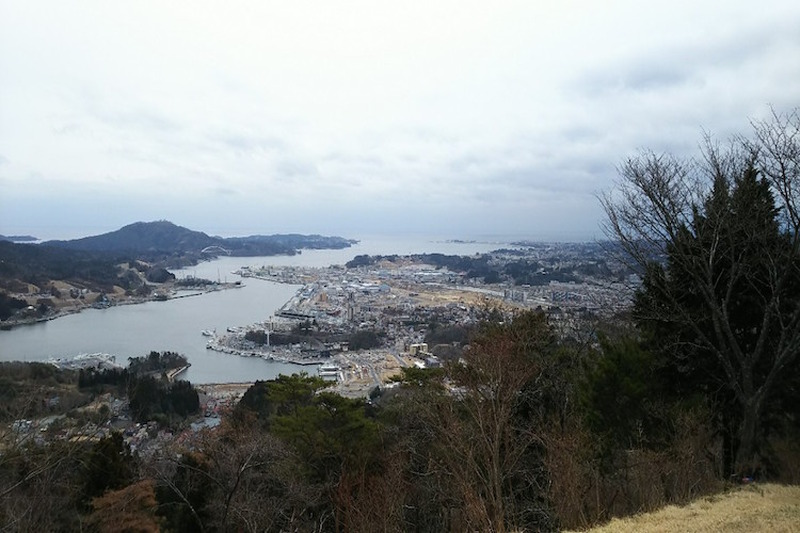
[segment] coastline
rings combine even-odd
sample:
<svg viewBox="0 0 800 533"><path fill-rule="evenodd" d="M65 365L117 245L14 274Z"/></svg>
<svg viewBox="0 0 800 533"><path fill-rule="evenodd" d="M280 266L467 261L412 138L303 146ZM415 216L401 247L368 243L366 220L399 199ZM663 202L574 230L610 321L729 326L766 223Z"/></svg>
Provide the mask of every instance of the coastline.
<svg viewBox="0 0 800 533"><path fill-rule="evenodd" d="M187 294L176 294L175 288L170 288L170 294L158 293L144 297L138 297L130 296L125 299L111 299L103 304L88 304L77 306L65 306L51 313L41 317L29 317L17 319L9 319L0 323L0 330L7 331L17 328L37 324L80 313L85 310L96 309L106 309L119 306L138 305L153 302L162 302L204 295L213 292L245 287L242 283L233 282L231 283L220 283L204 288L192 288L184 290L198 291Z"/></svg>
<svg viewBox="0 0 800 533"><path fill-rule="evenodd" d="M248 350L240 350L222 346L213 340L207 344L206 348L215 352L233 355L240 357L254 357L263 359L267 361L284 363L302 366L312 366L321 365L328 361L318 359L298 359L288 356L281 356L273 353L261 351Z"/></svg>
<svg viewBox="0 0 800 533"><path fill-rule="evenodd" d="M304 250L302 255L248 258L224 256L173 272L179 280L190 278L218 280L224 273L229 281L242 280L244 291L221 293L209 299L184 300L172 306L142 306L121 308L112 313L80 313L93 306L82 299L55 300L57 309L47 316L2 324L13 331L0 332L0 361L45 361L50 357L67 357L86 352L116 353L123 357L144 355L152 351L174 351L186 355L192 365L181 378L197 383L250 382L256 379L267 379L304 370L315 374L314 365L299 365L301 357L282 353L272 360L249 356L226 357L206 348L207 340L200 336L201 330L212 329L221 332L232 326L258 323L291 301L307 280L294 278L291 274L306 270L326 269L333 265L342 265L356 254L379 254L426 251L432 246L438 251L453 253L475 253L489 248L488 244L469 246L451 244L431 245L431 238L363 242L358 247L339 250ZM234 274L245 265L256 271L265 265L277 271L285 270L286 276L275 276L249 281ZM115 300L112 305L131 305L153 301L154 297L128 297L118 290L107 295ZM31 286L31 292L25 295L30 303L51 295ZM172 284L149 284L154 292L165 292ZM200 291L180 291L176 296L185 297ZM55 284L65 297L70 287ZM92 303L98 293L94 291L85 297ZM63 322L54 319L72 314L77 315Z"/></svg>

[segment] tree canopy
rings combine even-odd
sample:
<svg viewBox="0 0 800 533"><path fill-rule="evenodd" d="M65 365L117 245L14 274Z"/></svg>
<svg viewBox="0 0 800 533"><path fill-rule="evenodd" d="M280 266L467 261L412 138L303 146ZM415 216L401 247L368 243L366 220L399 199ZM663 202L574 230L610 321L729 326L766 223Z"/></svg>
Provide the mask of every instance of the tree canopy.
<svg viewBox="0 0 800 533"><path fill-rule="evenodd" d="M634 317L653 345L666 359L667 371L674 371L675 387L709 396L729 434L734 468L741 473L758 468L760 448L773 400L788 389L781 387L796 369L800 350L800 119L797 110L787 114L774 113L770 120L753 122L753 137L736 137L724 148L707 136L700 159L685 160L672 155L646 152L623 163L618 190L602 198L608 218L606 232L617 241L644 278L636 299Z"/></svg>

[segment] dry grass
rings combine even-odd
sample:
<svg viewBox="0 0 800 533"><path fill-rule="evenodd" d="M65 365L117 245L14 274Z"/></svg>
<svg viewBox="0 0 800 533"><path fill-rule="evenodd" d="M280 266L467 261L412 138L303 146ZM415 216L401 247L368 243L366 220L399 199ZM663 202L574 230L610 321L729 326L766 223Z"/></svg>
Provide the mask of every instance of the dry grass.
<svg viewBox="0 0 800 533"><path fill-rule="evenodd" d="M755 484L734 489L729 492L705 497L683 507L669 506L657 511L622 519L614 519L604 526L591 529L591 533L622 532L743 532L763 531L778 532L800 532L800 486L791 486L772 484Z"/></svg>

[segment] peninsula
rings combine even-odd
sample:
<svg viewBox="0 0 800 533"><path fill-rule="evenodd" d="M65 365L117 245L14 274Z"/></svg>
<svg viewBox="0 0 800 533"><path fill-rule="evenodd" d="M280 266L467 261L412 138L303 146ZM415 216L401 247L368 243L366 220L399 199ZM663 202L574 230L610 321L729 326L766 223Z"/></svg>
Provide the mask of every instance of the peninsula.
<svg viewBox="0 0 800 533"><path fill-rule="evenodd" d="M0 241L0 327L5 328L20 324L52 319L90 307L104 307L173 298L191 296L215 290L240 287L237 283L228 284L198 279L177 280L169 270L193 265L222 255L235 256L295 255L305 249L345 249L359 241L333 236L289 234L257 235L224 238L212 236L163 221L138 222L108 233L72 240L48 241L37 245Z"/></svg>

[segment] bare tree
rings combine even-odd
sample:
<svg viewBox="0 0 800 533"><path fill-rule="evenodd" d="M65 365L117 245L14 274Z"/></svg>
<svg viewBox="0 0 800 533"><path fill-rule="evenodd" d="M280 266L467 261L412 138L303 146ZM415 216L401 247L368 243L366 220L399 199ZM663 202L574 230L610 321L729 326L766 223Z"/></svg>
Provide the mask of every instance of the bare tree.
<svg viewBox="0 0 800 533"><path fill-rule="evenodd" d="M145 533L158 532L159 530L156 512L157 503L154 490L154 482L150 480L142 480L121 489L107 492L101 496L93 499L92 504L93 511L89 516L87 522L100 532L114 532L123 531Z"/></svg>
<svg viewBox="0 0 800 533"><path fill-rule="evenodd" d="M313 507L320 497L319 491L303 482L298 475L298 466L292 455L280 441L254 425L236 425L225 423L214 431L204 431L197 443L196 451L184 457L168 452L151 462L151 476L174 497L173 504L185 509L192 518L192 527L202 531L209 530L265 531L270 530L297 529L299 523L312 522L315 517L308 517L305 509ZM200 502L195 501L195 494L203 494Z"/></svg>
<svg viewBox="0 0 800 533"><path fill-rule="evenodd" d="M735 465L741 473L756 467L761 421L787 370L797 362L800 345L800 117L796 110L785 114L774 112L769 120L753 122L753 138L737 137L723 149L707 135L700 160L686 160L670 155L646 151L622 164L617 190L600 198L607 215L606 232L644 276L636 307L636 318L641 322L659 323L679 330L670 349L689 357L687 369L704 357L709 363L704 367L735 401L737 450Z"/></svg>
<svg viewBox="0 0 800 533"><path fill-rule="evenodd" d="M549 518L546 510L541 508L545 479L535 451L541 443L542 419L536 415L526 416L519 412L539 406L544 387L546 360L552 337L546 318L542 314L525 313L518 316L509 324L491 326L472 342L462 361L450 363L444 371L442 385L419 406L417 411L433 434L432 457L435 464L429 471L441 478L442 489L452 493L463 522L454 521L453 528L497 532L529 527L542 528Z"/></svg>
<svg viewBox="0 0 800 533"><path fill-rule="evenodd" d="M4 420L0 421L0 531L39 530L50 530L79 520L79 511L74 504L82 489L79 477L81 462L87 451L87 444L79 439L68 441L56 441L46 432L40 431L37 416L42 414L42 398L52 394L52 388L36 385L36 380L31 380L31 373L42 370L42 366L13 362L4 364L4 377L8 375L15 384L10 395L7 389L0 402L0 412Z"/></svg>

